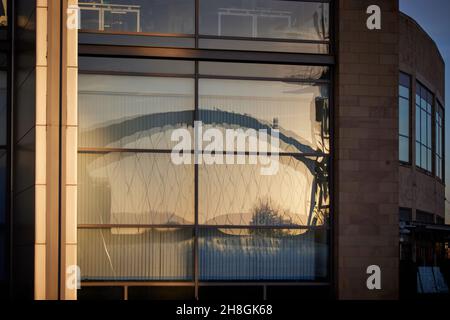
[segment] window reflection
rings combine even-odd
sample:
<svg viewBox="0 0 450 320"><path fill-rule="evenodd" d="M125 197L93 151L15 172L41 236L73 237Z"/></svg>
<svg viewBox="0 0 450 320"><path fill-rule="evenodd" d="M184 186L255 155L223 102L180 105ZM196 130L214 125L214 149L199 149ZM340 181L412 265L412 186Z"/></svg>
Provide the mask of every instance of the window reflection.
<svg viewBox="0 0 450 320"><path fill-rule="evenodd" d="M237 126L244 128L257 130L271 128L280 129L280 150L287 152L312 153L317 152L329 153L328 94L327 86L309 84L269 81L206 79L199 82L199 101L202 119L205 125L212 126L223 130L221 123L225 122L230 126Z"/></svg>
<svg viewBox="0 0 450 320"><path fill-rule="evenodd" d="M111 1L95 0L83 0L79 5L81 12L81 25L83 30L95 30L115 32L133 32L191 34L194 34L194 25L195 9L194 0L115 0Z"/></svg>
<svg viewBox="0 0 450 320"><path fill-rule="evenodd" d="M325 40L329 38L328 32L329 14L329 3L290 1L259 0L200 0L200 35L228 36L254 38L296 39L307 40Z"/></svg>
<svg viewBox="0 0 450 320"><path fill-rule="evenodd" d="M432 170L432 131L433 133L432 124L433 97L432 93L419 83L417 81L416 88L416 165L421 168L429 172L433 171Z"/></svg>
<svg viewBox="0 0 450 320"><path fill-rule="evenodd" d="M171 134L174 129L182 127L192 128L193 123L194 97L194 90L195 84L193 79L188 79L157 77L90 75L80 75L79 100L79 115L80 123L79 144L83 147L104 147L142 149L165 149L170 150L176 143L171 141Z"/></svg>
<svg viewBox="0 0 450 320"><path fill-rule="evenodd" d="M79 223L84 224L152 225L169 224L194 224L194 165L174 165L171 161L170 154L124 153L108 153L106 154L79 154Z"/></svg>
<svg viewBox="0 0 450 320"><path fill-rule="evenodd" d="M313 226L325 224L328 218L329 203L328 172L326 159L281 156L279 160L279 168L276 174L268 176L260 175L261 166L251 164L241 165L237 164L227 165L201 165L199 175L199 223L207 225L224 225L279 226L288 225ZM247 155L245 163L250 163Z"/></svg>
<svg viewBox="0 0 450 320"><path fill-rule="evenodd" d="M191 229L139 229L102 229L78 230L78 258L77 262L80 267L82 280L191 280L193 276L193 250L193 233Z"/></svg>
<svg viewBox="0 0 450 320"><path fill-rule="evenodd" d="M410 162L410 78L407 74L400 73L399 98L399 160L405 162Z"/></svg>
<svg viewBox="0 0 450 320"><path fill-rule="evenodd" d="M328 246L327 245L326 234L324 230L312 230L300 232L293 230L257 229L201 229L199 241L200 267L200 280L314 280L327 277Z"/></svg>
<svg viewBox="0 0 450 320"><path fill-rule="evenodd" d="M83 280L193 280L193 256L200 265L198 276L204 280L311 280L324 278L327 274L328 256L327 233L330 205L329 174L330 133L329 128L328 69L324 67L199 62L199 78L193 76L191 65L185 64L176 72L177 66L166 60L116 60L121 65L114 65L114 58L98 62L89 59L80 63L83 74L79 74L79 132L78 187L79 259ZM194 117L203 123L204 132L212 127L221 132L230 129L243 130L280 129L281 153L277 159L279 167L272 175L261 175L262 162L250 162L251 154L243 155L245 164L204 164L175 165L170 157L173 146L170 135L177 128L189 129L192 138ZM194 241L198 242L198 250L194 256ZM194 236L192 226L198 231ZM225 149L216 152L234 151Z"/></svg>

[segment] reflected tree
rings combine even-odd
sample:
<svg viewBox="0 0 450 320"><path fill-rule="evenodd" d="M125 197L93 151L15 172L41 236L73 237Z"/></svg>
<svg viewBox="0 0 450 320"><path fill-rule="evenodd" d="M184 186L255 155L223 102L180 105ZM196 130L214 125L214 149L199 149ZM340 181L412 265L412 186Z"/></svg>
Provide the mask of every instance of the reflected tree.
<svg viewBox="0 0 450 320"><path fill-rule="evenodd" d="M274 202L270 199L262 199L264 200L259 200L252 210L252 219L249 225L256 226L281 226L292 225L292 219L282 217L285 216L281 208L280 208L272 203ZM278 229L250 229L250 233L254 235L267 236L276 237L289 235L289 231Z"/></svg>

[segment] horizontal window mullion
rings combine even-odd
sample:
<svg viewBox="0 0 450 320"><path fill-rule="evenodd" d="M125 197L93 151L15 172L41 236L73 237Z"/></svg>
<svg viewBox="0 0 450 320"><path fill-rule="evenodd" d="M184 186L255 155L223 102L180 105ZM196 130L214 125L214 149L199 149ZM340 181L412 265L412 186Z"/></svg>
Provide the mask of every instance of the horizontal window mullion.
<svg viewBox="0 0 450 320"><path fill-rule="evenodd" d="M241 62L256 62L291 65L317 65L330 66L335 64L335 60L333 55L323 54L297 53L288 53L253 51L199 49L187 48L147 47L120 46L108 45L93 45L79 44L79 51L81 57L121 57L141 59L154 58L191 60L208 61Z"/></svg>
<svg viewBox="0 0 450 320"><path fill-rule="evenodd" d="M323 44L328 45L332 42L329 40L313 40L301 39L279 38L275 38L253 37L231 36L219 36L213 35L199 34L199 39L208 39L231 40L240 40L256 42L261 41L267 42L290 43L316 44Z"/></svg>
<svg viewBox="0 0 450 320"><path fill-rule="evenodd" d="M178 225L170 224L165 225L157 224L78 224L77 228L80 229L155 229L160 228L169 229L190 228L192 229L196 226L192 224L187 224L183 225L183 224Z"/></svg>
<svg viewBox="0 0 450 320"><path fill-rule="evenodd" d="M197 227L203 229L250 229L255 230L262 229L274 229L281 230L279 229L294 230L330 230L331 227L327 225L314 226L292 225L206 225L198 224ZM156 229L161 228L168 229L191 228L191 229L197 226L193 224L179 225L169 224L165 225L157 224L92 224L80 224L76 227L79 229Z"/></svg>
<svg viewBox="0 0 450 320"><path fill-rule="evenodd" d="M175 33L164 33L152 32L148 32L116 31L103 30L87 29L81 29L80 28L79 33L84 34L88 34L111 35L124 35L139 36L146 37L177 38L186 38L195 39L195 34Z"/></svg>
<svg viewBox="0 0 450 320"><path fill-rule="evenodd" d="M138 149L116 148L86 148L82 147L78 149L78 153L81 154L98 154L119 153L158 153L169 154L173 152L171 149ZM190 153L194 153L193 149Z"/></svg>
<svg viewBox="0 0 450 320"><path fill-rule="evenodd" d="M216 151L211 153L204 150L198 153L208 155L215 155L219 154L226 155L244 155L251 156L249 155L264 156L275 156L277 155L283 157L328 157L331 155L328 153L323 153L319 152L315 153L308 153L286 152L252 152L244 151L246 152L236 151ZM106 154L109 153L163 153L168 154L174 152L173 150L169 149L137 149L115 148L79 148L78 152L79 154L102 153ZM196 151L192 149L185 152L195 155ZM176 153L181 153L180 151L176 151Z"/></svg>

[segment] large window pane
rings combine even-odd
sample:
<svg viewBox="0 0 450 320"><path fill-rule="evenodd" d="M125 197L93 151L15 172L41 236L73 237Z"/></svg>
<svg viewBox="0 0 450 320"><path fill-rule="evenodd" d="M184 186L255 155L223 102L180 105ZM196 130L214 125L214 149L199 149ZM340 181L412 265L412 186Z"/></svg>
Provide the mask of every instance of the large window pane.
<svg viewBox="0 0 450 320"><path fill-rule="evenodd" d="M135 32L181 34L194 34L195 3L194 0L121 0L114 0L113 3L105 3L101 0L89 0L79 4L81 11L81 25L83 30L97 30L115 32Z"/></svg>
<svg viewBox="0 0 450 320"><path fill-rule="evenodd" d="M409 100L408 100L401 98L400 101L399 124L399 128L400 134L404 136L409 137L410 132L409 125Z"/></svg>
<svg viewBox="0 0 450 320"><path fill-rule="evenodd" d="M329 112L328 89L327 85L321 85L272 81L206 79L199 81L199 102L201 111L200 116L205 126L211 126L222 129L238 127L245 130L250 129L256 130L277 128L280 132L280 150L288 152L311 153L318 152L329 153Z"/></svg>
<svg viewBox="0 0 450 320"><path fill-rule="evenodd" d="M416 164L417 166L421 166L421 146L419 142L417 142L416 145Z"/></svg>
<svg viewBox="0 0 450 320"><path fill-rule="evenodd" d="M259 78L282 79L287 81L290 80L294 81L297 80L309 81L328 80L330 79L330 70L328 67L316 66L304 66L282 65L274 65L251 63L240 63L218 62L199 62L199 72L201 76L245 77L250 78L255 77Z"/></svg>
<svg viewBox="0 0 450 320"><path fill-rule="evenodd" d="M402 136L400 136L399 139L399 151L400 161L407 162L409 161L409 139L406 138Z"/></svg>
<svg viewBox="0 0 450 320"><path fill-rule="evenodd" d="M268 229L201 229L199 242L200 266L200 280L313 280L322 279L327 276L328 254L328 248L325 230L290 230Z"/></svg>
<svg viewBox="0 0 450 320"><path fill-rule="evenodd" d="M193 280L195 262L200 280L323 280L327 277L328 257L327 231L330 206L329 173L330 134L329 71L327 67L205 62L199 62L198 87L195 82L193 64L185 61L81 58L79 82L78 233L78 258L83 280L131 280ZM211 157L225 159L224 164L203 162L197 164L174 164L171 152L176 143L171 140L174 129L187 129L194 138L193 117L203 123L203 139L212 127L226 140L222 148L217 148ZM271 139L275 128L280 131L280 151L266 157L258 142L256 151L263 154L245 153L234 144L229 150L226 132L244 131L245 140L260 129L266 129ZM233 164L225 164L231 155L234 159ZM271 175L262 174L264 170L272 169ZM195 150L188 150L191 157ZM195 113L196 100L199 108Z"/></svg>
<svg viewBox="0 0 450 320"><path fill-rule="evenodd" d="M200 0L200 35L225 36L256 38L261 38L315 40L325 40L329 38L328 30L329 20L329 4L325 3L293 1L259 0Z"/></svg>
<svg viewBox="0 0 450 320"><path fill-rule="evenodd" d="M78 231L78 263L80 267L82 280L191 280L193 276L193 231L189 229L144 229L82 229Z"/></svg>
<svg viewBox="0 0 450 320"><path fill-rule="evenodd" d="M194 224L194 165L173 165L170 154L122 153L108 153L106 154L79 154L79 208L78 223L83 224L120 224L124 225Z"/></svg>
<svg viewBox="0 0 450 320"><path fill-rule="evenodd" d="M187 126L192 127L195 101L194 94L195 83L193 79L160 77L127 76L109 75L81 74L79 78L79 143L81 147L97 147L147 149L171 149L175 144L171 139L171 134L174 129Z"/></svg>
<svg viewBox="0 0 450 320"><path fill-rule="evenodd" d="M79 59L79 68L81 73L115 74L120 75L143 75L147 76L156 75L192 75L193 78L195 71L195 62L182 60L148 59L111 58L99 57L85 57L81 56Z"/></svg>
<svg viewBox="0 0 450 320"><path fill-rule="evenodd" d="M427 89L417 82L416 85L416 140L417 144L416 151L416 165L425 170L431 172L432 170L432 139L433 125L432 121L433 95Z"/></svg>
<svg viewBox="0 0 450 320"><path fill-rule="evenodd" d="M236 164L228 165L204 165L200 167L199 178L199 223L209 225L247 225L252 226L309 225L321 225L325 223L328 217L329 202L328 173L327 163L325 159L281 156L278 162L278 171L271 175L261 175L262 165L247 164L243 165ZM250 163L249 157L245 157L245 163Z"/></svg>

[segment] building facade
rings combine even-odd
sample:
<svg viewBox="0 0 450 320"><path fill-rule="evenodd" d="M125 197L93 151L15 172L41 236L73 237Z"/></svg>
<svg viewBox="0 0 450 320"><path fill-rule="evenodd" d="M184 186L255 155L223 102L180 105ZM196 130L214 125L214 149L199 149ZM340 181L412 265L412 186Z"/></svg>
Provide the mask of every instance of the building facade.
<svg viewBox="0 0 450 320"><path fill-rule="evenodd" d="M445 253L448 236L444 222L444 113L444 63L435 44L413 20L400 13L397 0L351 1L192 0L38 1L15 0L5 6L5 26L2 35L0 127L0 183L2 267L2 287L7 296L32 299L200 299L237 298L268 299L306 297L348 299L399 299L401 260L432 266ZM382 22L380 31L367 28L368 6L378 5ZM369 267L379 266L382 288L370 290L367 285ZM184 133L189 137L182 153L173 154ZM82 288L77 290L77 272ZM267 172L276 162L276 171Z"/></svg>

